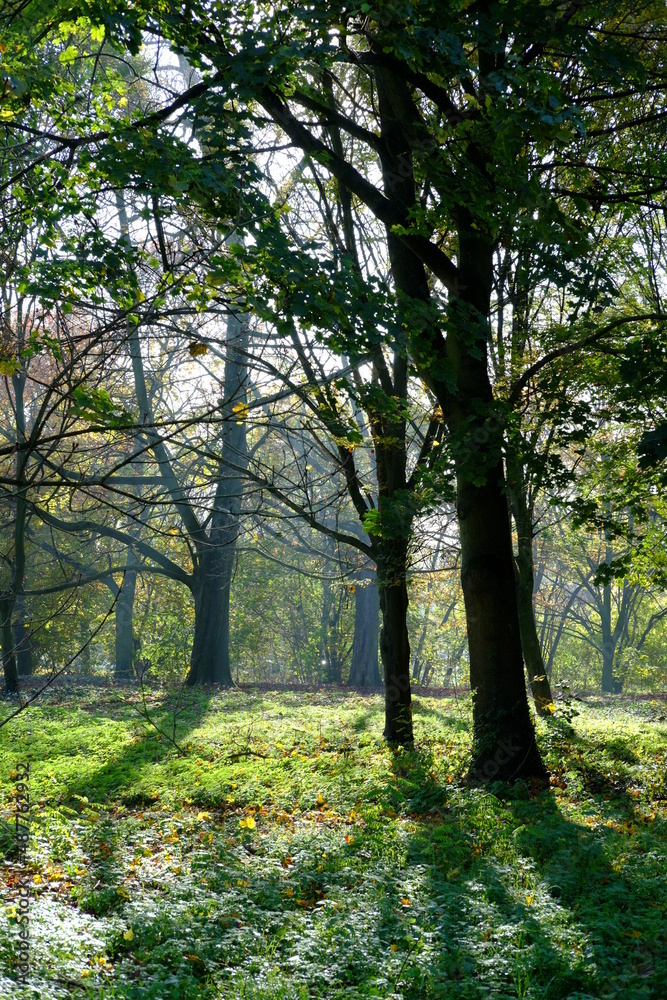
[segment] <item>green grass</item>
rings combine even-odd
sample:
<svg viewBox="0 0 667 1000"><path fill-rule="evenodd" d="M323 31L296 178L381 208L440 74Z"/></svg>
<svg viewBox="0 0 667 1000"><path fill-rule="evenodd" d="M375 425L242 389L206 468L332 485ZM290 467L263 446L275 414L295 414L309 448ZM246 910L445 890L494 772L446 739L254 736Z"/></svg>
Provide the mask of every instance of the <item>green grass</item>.
<svg viewBox="0 0 667 1000"><path fill-rule="evenodd" d="M0 993L3 997L188 998L448 998L620 998L667 998L666 786L667 732L660 703L588 702L574 721L574 736L563 726L540 724L540 742L553 774L551 788L468 788L461 783L470 747L470 701L416 699L416 750L392 752L381 740L382 699L344 692L188 694L175 731L181 752L139 717L136 693L67 688L49 695L0 732L1 820L12 823L13 769L21 759L31 763L31 974L28 988L13 983L17 931L11 892L16 872L8 829L0 824L0 852L4 851L5 904L0 913ZM171 711L167 696L155 695L149 709L165 733L171 733Z"/></svg>

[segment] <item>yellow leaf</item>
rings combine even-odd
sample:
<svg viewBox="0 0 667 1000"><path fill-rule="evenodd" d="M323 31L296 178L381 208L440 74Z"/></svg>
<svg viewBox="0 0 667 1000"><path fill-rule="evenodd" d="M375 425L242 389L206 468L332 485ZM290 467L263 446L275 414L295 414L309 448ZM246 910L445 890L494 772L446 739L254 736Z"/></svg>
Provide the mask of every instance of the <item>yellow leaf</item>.
<svg viewBox="0 0 667 1000"><path fill-rule="evenodd" d="M128 941L132 941L134 936L132 928L130 928L124 932L123 936L124 940Z"/></svg>
<svg viewBox="0 0 667 1000"><path fill-rule="evenodd" d="M409 898L405 897L401 899L401 904L406 907L410 907L410 902Z"/></svg>
<svg viewBox="0 0 667 1000"><path fill-rule="evenodd" d="M390 950L394 952L398 950L398 945L395 943L391 943L390 948Z"/></svg>
<svg viewBox="0 0 667 1000"><path fill-rule="evenodd" d="M293 888L289 888L287 889L286 890L286 895L290 897L294 896L294 890Z"/></svg>
<svg viewBox="0 0 667 1000"><path fill-rule="evenodd" d="M212 818L210 813L206 811L202 811L197 814L197 822L206 822Z"/></svg>
<svg viewBox="0 0 667 1000"><path fill-rule="evenodd" d="M18 359L9 357L0 359L0 375L12 376L20 369L20 363Z"/></svg>
<svg viewBox="0 0 667 1000"><path fill-rule="evenodd" d="M317 799L317 804L321 806L325 804L325 799L321 792L320 794L319 792Z"/></svg>
<svg viewBox="0 0 667 1000"><path fill-rule="evenodd" d="M179 533L178 529L177 528L172 526L168 530L168 534L174 536L178 535Z"/></svg>
<svg viewBox="0 0 667 1000"><path fill-rule="evenodd" d="M354 836L350 834L349 834L345 836L345 841L350 845L354 843Z"/></svg>
<svg viewBox="0 0 667 1000"><path fill-rule="evenodd" d="M239 823L240 827L252 830L256 828L256 823L252 815L240 820Z"/></svg>
<svg viewBox="0 0 667 1000"><path fill-rule="evenodd" d="M241 402L236 404L232 407L232 411L236 414L238 418L237 423L240 424L246 421L248 416L249 408L248 404L244 402Z"/></svg>
<svg viewBox="0 0 667 1000"><path fill-rule="evenodd" d="M530 905L534 902L534 895L532 894L528 894L530 895L526 895L526 902L529 906Z"/></svg>

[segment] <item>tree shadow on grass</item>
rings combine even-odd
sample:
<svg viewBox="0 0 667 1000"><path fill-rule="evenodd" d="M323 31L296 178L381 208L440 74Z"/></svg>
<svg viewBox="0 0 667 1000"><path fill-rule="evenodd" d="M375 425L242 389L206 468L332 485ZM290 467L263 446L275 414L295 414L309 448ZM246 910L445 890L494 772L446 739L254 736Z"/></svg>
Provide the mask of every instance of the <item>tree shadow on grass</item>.
<svg viewBox="0 0 667 1000"><path fill-rule="evenodd" d="M175 731L172 724L174 710L178 703L170 692L154 700L149 710L152 722L137 716L146 726L146 732L117 747L105 762L96 767L83 769L59 780L59 799L61 803L85 797L96 804L119 798L129 805L140 805L153 801L145 781L147 775L150 782L150 767L177 754L191 732L199 726L210 702L211 695L198 695L195 712L183 712L178 716ZM119 711L104 711L97 714L101 720L126 720L133 717L132 706L118 705ZM75 752L85 757L87 748L78 745ZM54 755L54 761L62 754L59 749ZM172 732L176 737L175 745L170 739Z"/></svg>
<svg viewBox="0 0 667 1000"><path fill-rule="evenodd" d="M498 788L505 796L504 805L481 790L461 793L438 787L430 756L416 752L397 759L386 791L396 809L401 798L407 810L430 802L432 818L419 818L407 846L407 867L428 865L428 897L442 908L439 915L423 923L422 933L435 934L439 942L428 986L405 992L405 996L457 997L455 982L470 976L486 990L506 997L542 997L554 1000L586 996L614 996L624 1000L667 996L667 953L664 933L646 913L660 878L646 886L646 871L634 869L630 878L625 867L614 862L622 834L617 829L576 823L563 816L551 791L530 799L526 791ZM512 848L503 857L502 842L493 835L494 853L486 854L483 834L472 832L464 821L476 799L478 816L487 811L491 823L501 809L510 818ZM632 799L617 803L623 815L635 808ZM665 888L662 880L662 901L655 913L665 911ZM468 796L464 813L460 796Z"/></svg>

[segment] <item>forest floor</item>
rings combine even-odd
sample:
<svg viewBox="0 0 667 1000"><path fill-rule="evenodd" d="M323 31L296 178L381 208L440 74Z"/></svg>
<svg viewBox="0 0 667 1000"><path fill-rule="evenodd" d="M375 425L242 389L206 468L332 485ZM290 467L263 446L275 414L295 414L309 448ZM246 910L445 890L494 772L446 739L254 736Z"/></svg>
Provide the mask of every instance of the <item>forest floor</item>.
<svg viewBox="0 0 667 1000"><path fill-rule="evenodd" d="M183 697L153 689L145 705L137 690L68 685L53 689L0 731L0 846L4 891L0 916L0 994L4 998L206 998L280 1000L390 998L541 998L559 1000L667 998L667 729L664 700L592 699L579 703L577 718L538 724L540 744L551 771L550 787L492 785L481 790L462 783L470 748L470 698L415 698L415 750L391 750L382 741L382 697L340 690L189 692ZM30 845L26 865L16 853L13 830L18 763L30 763ZM27 986L16 985L18 885L30 880L30 974ZM16 706L0 703L0 722Z"/></svg>

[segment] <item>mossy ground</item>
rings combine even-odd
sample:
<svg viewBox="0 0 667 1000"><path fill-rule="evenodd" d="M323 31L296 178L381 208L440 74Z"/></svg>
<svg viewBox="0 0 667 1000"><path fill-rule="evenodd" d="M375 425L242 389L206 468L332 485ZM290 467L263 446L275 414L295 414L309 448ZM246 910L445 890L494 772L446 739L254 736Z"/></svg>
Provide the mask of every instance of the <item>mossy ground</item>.
<svg viewBox="0 0 667 1000"><path fill-rule="evenodd" d="M587 701L569 733L565 724L539 723L540 745L553 775L549 789L528 786L469 788L462 783L470 750L470 701L417 697L415 704L416 749L393 751L382 742L382 698L343 691L188 693L175 721L179 753L170 741L175 696L153 691L148 706L163 735L140 717L141 697L131 690L68 687L49 693L0 732L1 828L5 893L0 918L0 993L3 997L188 998L435 998L664 999L667 995L667 731L664 702ZM30 761L31 831L29 869L34 889L31 911L31 978L27 988L14 983L17 930L14 896L17 874L12 839L14 767Z"/></svg>

